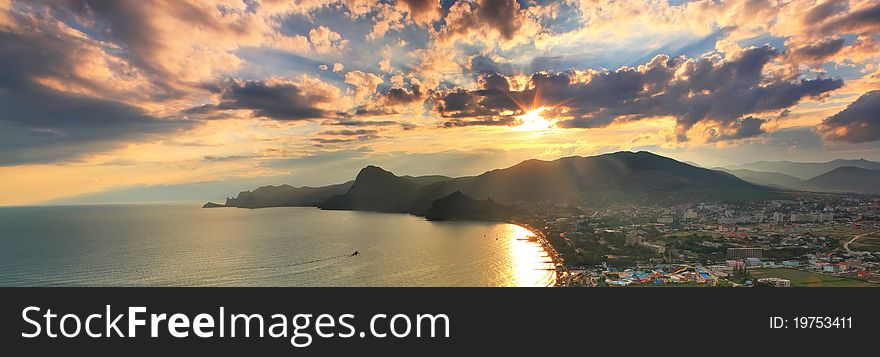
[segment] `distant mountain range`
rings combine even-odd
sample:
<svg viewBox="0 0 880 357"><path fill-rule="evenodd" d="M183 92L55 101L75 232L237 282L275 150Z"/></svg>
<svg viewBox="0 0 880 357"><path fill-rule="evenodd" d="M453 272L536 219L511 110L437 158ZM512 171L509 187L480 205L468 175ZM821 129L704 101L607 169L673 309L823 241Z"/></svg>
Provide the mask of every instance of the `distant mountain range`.
<svg viewBox="0 0 880 357"><path fill-rule="evenodd" d="M345 183L321 187L293 187L288 185L274 186L266 186L260 187L252 191L241 191L236 198L227 198L225 205L229 207L250 208L278 207L289 206L315 206L334 196L342 194L348 191L356 181L349 181Z"/></svg>
<svg viewBox="0 0 880 357"><path fill-rule="evenodd" d="M861 193L880 194L880 170L874 170L857 167L846 166L837 168L806 181L804 187L815 191L832 192L852 192Z"/></svg>
<svg viewBox="0 0 880 357"><path fill-rule="evenodd" d="M519 202L538 202L545 201L554 203L599 206L615 203L671 204L698 201L772 199L786 196L782 191L748 182L726 172L701 168L647 152L618 152L590 157L567 157L552 161L528 160L508 168L489 171L477 176L451 178L443 176L399 176L375 166L367 166L359 172L354 181L325 187L266 186L255 190L242 192L235 198L228 198L225 206L251 208L281 206L315 206L324 209L358 210L388 212L406 212L438 219L496 219L513 214L512 204Z"/></svg>
<svg viewBox="0 0 880 357"><path fill-rule="evenodd" d="M741 169L733 170L719 167L714 169L724 171L734 175L744 180L755 184L779 188L790 189L796 188L803 184L805 180L785 174L777 172L771 172L757 171L746 169Z"/></svg>
<svg viewBox="0 0 880 357"><path fill-rule="evenodd" d="M822 163L805 163L785 161L761 161L735 166L726 167L733 170L742 169L764 172L776 172L799 178L803 180L807 180L841 167L854 167L875 170L880 170L880 162L875 162L862 159L854 160L848 160L840 159Z"/></svg>
<svg viewBox="0 0 880 357"><path fill-rule="evenodd" d="M726 168L716 168L730 173L746 181L756 184L792 190L797 190L821 192L846 192L876 194L880 194L880 163L862 159L856 160L844 160L840 159L823 163L801 163L785 161L763 161Z"/></svg>

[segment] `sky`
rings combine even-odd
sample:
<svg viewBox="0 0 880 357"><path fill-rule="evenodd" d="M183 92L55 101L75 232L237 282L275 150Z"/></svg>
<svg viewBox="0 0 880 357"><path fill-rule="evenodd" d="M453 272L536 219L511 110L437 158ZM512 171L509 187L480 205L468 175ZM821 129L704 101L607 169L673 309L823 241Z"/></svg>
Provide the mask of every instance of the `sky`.
<svg viewBox="0 0 880 357"><path fill-rule="evenodd" d="M840 158L880 159L880 0L543 1L465 0L387 0L383 1L179 0L109 1L87 0L0 0L0 205L218 199L266 184L322 185L352 180L360 168L372 163L401 175L473 175L533 158L549 160L572 155L586 156L623 150L645 150L710 167L765 160L824 161Z"/></svg>

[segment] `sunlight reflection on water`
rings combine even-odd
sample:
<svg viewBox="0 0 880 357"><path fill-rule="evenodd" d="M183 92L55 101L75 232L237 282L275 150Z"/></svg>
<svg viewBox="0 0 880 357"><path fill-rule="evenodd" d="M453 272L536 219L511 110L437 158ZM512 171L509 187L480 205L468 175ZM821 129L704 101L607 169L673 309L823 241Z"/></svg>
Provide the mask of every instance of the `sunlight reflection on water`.
<svg viewBox="0 0 880 357"><path fill-rule="evenodd" d="M343 211L323 211L310 208L232 209L207 209L178 205L109 205L105 206L37 207L0 207L0 286L384 286L546 286L553 283L555 275L541 244L526 240L531 233L524 228L510 224L477 222L430 222L412 215ZM356 249L360 255L348 257Z"/></svg>

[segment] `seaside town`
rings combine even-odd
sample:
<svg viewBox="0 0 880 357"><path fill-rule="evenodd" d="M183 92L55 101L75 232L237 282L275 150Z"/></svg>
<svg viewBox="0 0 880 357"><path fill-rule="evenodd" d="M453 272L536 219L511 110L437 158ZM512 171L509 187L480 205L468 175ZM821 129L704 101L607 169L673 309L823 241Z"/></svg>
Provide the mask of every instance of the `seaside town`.
<svg viewBox="0 0 880 357"><path fill-rule="evenodd" d="M627 205L593 209L547 203L518 207L527 213L516 220L537 234L533 239L542 243L557 267L557 286L719 286L726 287L853 286L880 287L880 197L865 195L809 194L797 199L731 203L712 202L665 207Z"/></svg>

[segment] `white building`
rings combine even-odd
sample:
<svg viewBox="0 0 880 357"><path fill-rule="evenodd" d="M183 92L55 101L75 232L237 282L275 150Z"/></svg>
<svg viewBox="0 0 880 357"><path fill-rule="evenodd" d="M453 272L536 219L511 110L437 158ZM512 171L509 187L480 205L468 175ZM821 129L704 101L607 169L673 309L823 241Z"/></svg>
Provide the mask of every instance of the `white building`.
<svg viewBox="0 0 880 357"><path fill-rule="evenodd" d="M814 214L796 213L792 213L790 220L792 222L807 223L811 223L828 222L833 221L833 213L818 213Z"/></svg>
<svg viewBox="0 0 880 357"><path fill-rule="evenodd" d="M768 277L766 278L760 278L759 277L758 282L765 283L771 285L775 287L789 287L792 285L791 284L790 280L786 279L779 278L773 277Z"/></svg>
<svg viewBox="0 0 880 357"><path fill-rule="evenodd" d="M784 222L785 218L785 215L781 212L774 212L773 215L773 221L779 223L780 223Z"/></svg>

